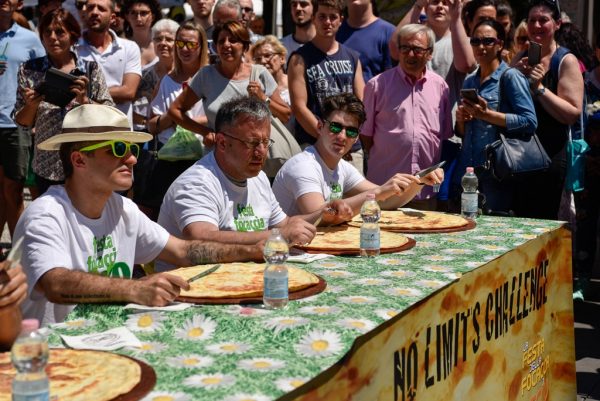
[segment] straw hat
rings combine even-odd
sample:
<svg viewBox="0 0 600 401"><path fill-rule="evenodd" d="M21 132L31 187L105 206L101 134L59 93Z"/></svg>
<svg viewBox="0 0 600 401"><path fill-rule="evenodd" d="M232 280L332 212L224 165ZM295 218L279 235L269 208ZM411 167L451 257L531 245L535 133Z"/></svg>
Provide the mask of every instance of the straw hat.
<svg viewBox="0 0 600 401"><path fill-rule="evenodd" d="M127 116L119 110L110 106L95 104L86 104L75 108L68 112L63 120L62 133L51 137L38 145L38 149L51 151L54 150L59 150L62 143L75 142L96 141L119 140L135 143L143 143L152 139L152 135L147 133L131 131Z"/></svg>

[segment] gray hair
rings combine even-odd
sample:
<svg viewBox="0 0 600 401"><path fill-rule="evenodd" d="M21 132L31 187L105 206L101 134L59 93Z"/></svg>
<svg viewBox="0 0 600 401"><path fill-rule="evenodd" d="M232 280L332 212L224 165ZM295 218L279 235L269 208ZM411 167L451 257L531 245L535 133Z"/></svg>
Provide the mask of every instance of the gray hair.
<svg viewBox="0 0 600 401"><path fill-rule="evenodd" d="M237 16L238 20L242 18L242 11L241 6L238 0L218 0L213 9L213 11L219 8L224 7L235 9L236 9L237 13Z"/></svg>
<svg viewBox="0 0 600 401"><path fill-rule="evenodd" d="M157 34L163 31L167 31L175 35L176 32L180 25L175 21L171 19L166 19L166 18L158 21L152 26L151 30L153 39Z"/></svg>
<svg viewBox="0 0 600 401"><path fill-rule="evenodd" d="M417 24L408 24L399 29L397 36L397 42L400 47L401 38L406 37L410 37L415 35L419 33L423 33L426 35L428 42L428 46L433 51L435 40L435 35L431 28L425 25Z"/></svg>
<svg viewBox="0 0 600 401"><path fill-rule="evenodd" d="M222 132L224 128L228 128L236 125L239 119L243 117L256 121L261 121L270 120L271 114L270 110L266 102L260 100L254 97L246 96L240 96L227 101L221 105L217 113L215 123L215 132Z"/></svg>

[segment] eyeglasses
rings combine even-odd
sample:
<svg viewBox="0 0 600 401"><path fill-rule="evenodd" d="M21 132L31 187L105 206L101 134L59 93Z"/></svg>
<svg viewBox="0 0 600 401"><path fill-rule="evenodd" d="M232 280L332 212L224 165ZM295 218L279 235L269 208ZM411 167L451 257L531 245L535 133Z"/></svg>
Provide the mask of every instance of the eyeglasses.
<svg viewBox="0 0 600 401"><path fill-rule="evenodd" d="M151 11L147 10L138 11L130 10L128 14L129 15L135 18L140 17L144 18L150 15L151 13Z"/></svg>
<svg viewBox="0 0 600 401"><path fill-rule="evenodd" d="M344 129L345 129L345 133L348 138L357 138L360 132L359 128L350 126L345 126L337 122L326 120L324 120L328 123L330 132L337 135L338 134Z"/></svg>
<svg viewBox="0 0 600 401"><path fill-rule="evenodd" d="M528 36L524 35L526 36L517 36L516 38L516 42L521 45L525 44L529 39Z"/></svg>
<svg viewBox="0 0 600 401"><path fill-rule="evenodd" d="M266 53L268 54L258 55L254 56L252 60L256 63L264 62L263 61L267 63L270 62L274 55L279 54L277 53Z"/></svg>
<svg viewBox="0 0 600 401"><path fill-rule="evenodd" d="M415 55L420 56L421 56L432 50L432 47L424 48L417 46L400 45L399 48L400 52L404 54L409 54L411 50L412 50Z"/></svg>
<svg viewBox="0 0 600 401"><path fill-rule="evenodd" d="M200 44L198 43L200 42L190 41L177 40L176 39L175 44L179 49L183 49L185 47L189 50L193 50L198 48Z"/></svg>
<svg viewBox="0 0 600 401"><path fill-rule="evenodd" d="M274 141L271 139L258 140L250 141L243 140L234 136L224 132L219 132L222 134L226 136L241 142L245 144L248 149L253 150L257 148L261 145L268 149L269 148L274 144Z"/></svg>
<svg viewBox="0 0 600 401"><path fill-rule="evenodd" d="M471 38L470 39L470 44L475 47L479 46L482 44L485 46L492 46L499 43L499 39L491 37L487 37L481 38L473 37Z"/></svg>
<svg viewBox="0 0 600 401"><path fill-rule="evenodd" d="M110 145L112 150L113 155L118 158L122 158L130 151L136 158L139 157L140 150L140 146L138 144L115 140L111 140L92 145L79 149L79 151L83 152L87 152L101 148Z"/></svg>

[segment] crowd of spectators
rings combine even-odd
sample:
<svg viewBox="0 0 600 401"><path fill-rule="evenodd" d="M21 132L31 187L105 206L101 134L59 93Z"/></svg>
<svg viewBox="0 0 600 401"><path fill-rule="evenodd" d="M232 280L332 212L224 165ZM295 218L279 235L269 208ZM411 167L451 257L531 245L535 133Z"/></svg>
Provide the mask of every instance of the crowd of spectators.
<svg viewBox="0 0 600 401"><path fill-rule="evenodd" d="M597 258L600 131L600 36L596 36L595 51L575 24L563 21L558 0L530 0L524 21L517 21L509 4L501 0L417 0L397 27L378 17L374 0L290 0L294 32L280 39L253 31L254 8L251 0L188 0L194 17L181 23L165 18L157 0L118 0L39 1L35 24L20 15L21 0L6 0L0 9L0 226L8 225L11 235L23 210L23 190L26 179L34 198L42 195L53 185L64 183L65 178L59 154L38 150L37 145L60 132L65 114L83 104L113 105L128 116L131 129L150 133L154 139L146 144L139 157L133 187L121 194L129 197L153 220L175 208L162 202L172 183L197 160L168 161L155 158L177 131L191 131L203 146L203 153L213 164L226 157L217 145L216 117L223 104L242 95L265 103L272 116L286 125L302 149L307 148L305 159L319 161L325 148L336 146L345 151L319 167L330 172L317 201L285 207L287 214L306 214L336 193L357 196L369 188L385 187L400 174L411 175L447 157L445 202L438 202L438 192L429 186L410 197L409 207L459 212L460 180L467 167L474 167L479 178L483 213L509 216L557 219L565 197L566 147L570 130L579 130L592 149L587 155L585 190L574 195L575 263L584 278ZM499 132L524 137L536 134L552 161L551 168L523 182L499 182L486 168L485 147L498 139ZM73 76L70 101L65 107L48 102L38 89L51 68ZM326 99L341 94L353 95L351 102L364 102L364 116L348 125L330 121L332 103ZM287 175L309 174L301 169L289 167L275 181L280 195ZM531 41L542 46L538 63L529 63L528 50ZM300 198L309 185L301 185L285 195L286 200ZM341 193L340 177L330 173L342 166L348 182ZM350 142L337 143L327 136L343 132ZM475 89L477 99L462 99L462 89ZM457 149L453 158L444 150L451 146ZM351 136L352 128L359 128L360 135ZM173 188L164 200L176 197Z"/></svg>

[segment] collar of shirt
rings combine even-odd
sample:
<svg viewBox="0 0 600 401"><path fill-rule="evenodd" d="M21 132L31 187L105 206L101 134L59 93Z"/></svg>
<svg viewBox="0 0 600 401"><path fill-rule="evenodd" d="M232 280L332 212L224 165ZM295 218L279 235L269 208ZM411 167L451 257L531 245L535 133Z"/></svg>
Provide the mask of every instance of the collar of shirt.
<svg viewBox="0 0 600 401"><path fill-rule="evenodd" d="M503 61L502 61L497 69L490 75L486 81L486 82L490 80L499 81L502 74L507 68L509 68L507 64ZM475 73L478 78L477 82L480 82L480 74L481 76L480 68L478 68Z"/></svg>
<svg viewBox="0 0 600 401"><path fill-rule="evenodd" d="M0 40L1 40L7 37L10 38L15 36L17 29L19 29L20 28L18 24L14 22L13 23L9 29L8 30L1 33L0 34Z"/></svg>
<svg viewBox="0 0 600 401"><path fill-rule="evenodd" d="M411 77L403 70L401 66L397 66L397 71L401 79L411 86L415 86L417 83L424 84L427 80L428 77L430 73L430 71L425 67L423 76L419 79L415 80Z"/></svg>
<svg viewBox="0 0 600 401"><path fill-rule="evenodd" d="M121 47L121 45L115 32L111 29L109 29L108 32L111 36L112 41L111 42L111 48L116 49L122 48ZM85 38L86 34L82 35L78 42L78 46L88 46L96 50L96 47L90 44Z"/></svg>

